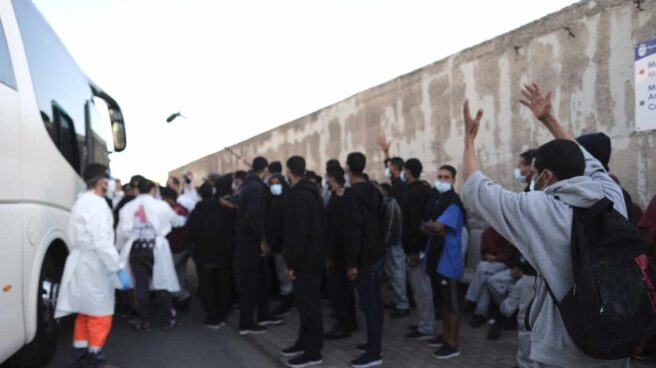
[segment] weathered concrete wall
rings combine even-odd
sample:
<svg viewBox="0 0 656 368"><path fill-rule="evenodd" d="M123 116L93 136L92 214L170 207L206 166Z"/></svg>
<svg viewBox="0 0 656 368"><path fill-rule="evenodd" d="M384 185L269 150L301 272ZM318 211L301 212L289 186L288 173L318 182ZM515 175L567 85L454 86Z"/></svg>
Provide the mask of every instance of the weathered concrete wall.
<svg viewBox="0 0 656 368"><path fill-rule="evenodd" d="M392 153L406 158L417 157L425 164L425 178L432 180L439 164L451 164L460 168L463 148L462 102L468 97L474 109L484 108L485 115L479 136L478 148L484 172L507 186L513 186L512 171L517 155L528 148L536 147L550 139L548 132L535 121L528 110L519 104L521 85L533 81L554 92L554 108L558 116L576 135L600 130L613 138L612 172L619 176L636 202L644 206L656 191L656 132L634 133L633 48L636 43L656 37L656 0L642 0L643 11L638 11L632 0L583 1L523 27L371 89L238 144L232 149L249 158L259 155L282 160L293 154L305 155L311 169L321 172L327 159L337 158L343 163L348 152L359 150L367 154L369 175L381 178L383 156L376 143L381 134L393 140ZM238 167L238 161L226 151L221 151L172 171L176 174L188 169L200 177L211 171L228 172Z"/></svg>

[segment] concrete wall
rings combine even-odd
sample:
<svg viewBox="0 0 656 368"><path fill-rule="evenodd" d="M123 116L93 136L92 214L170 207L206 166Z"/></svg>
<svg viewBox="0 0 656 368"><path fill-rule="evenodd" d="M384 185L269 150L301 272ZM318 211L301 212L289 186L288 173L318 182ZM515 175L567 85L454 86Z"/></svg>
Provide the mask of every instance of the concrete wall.
<svg viewBox="0 0 656 368"><path fill-rule="evenodd" d="M613 156L610 167L638 203L644 207L656 192L656 132L636 133L634 127L633 48L636 43L656 37L656 0L642 0L643 11L638 11L633 1L583 1L530 24L376 87L233 146L234 150L251 159L257 155L282 160L295 153L305 156L311 169L322 173L325 162L332 157L343 162L350 151L363 151L369 159L367 172L373 177L381 178L383 156L375 143L381 134L393 140L392 153L406 158L417 157L425 164L424 178L432 182L438 165L448 163L460 168L463 148L462 102L468 97L474 109L484 108L485 115L479 136L478 148L484 172L505 185L519 189L513 182L512 171L518 154L529 148L536 147L550 139L548 132L533 119L529 111L518 103L522 84L533 81L554 92L554 108L558 116L575 134L602 131L613 138ZM172 171L175 175L184 170L192 170L199 178L211 171L226 172L236 170L239 161L224 150Z"/></svg>

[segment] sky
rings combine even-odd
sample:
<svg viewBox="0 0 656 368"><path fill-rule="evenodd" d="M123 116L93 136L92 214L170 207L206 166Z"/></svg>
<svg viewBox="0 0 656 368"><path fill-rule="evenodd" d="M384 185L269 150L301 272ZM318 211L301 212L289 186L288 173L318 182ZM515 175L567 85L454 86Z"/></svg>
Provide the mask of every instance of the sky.
<svg viewBox="0 0 656 368"><path fill-rule="evenodd" d="M88 76L119 102L125 117L128 143L126 151L111 154L113 174L124 180L137 173L162 182L172 169L273 128L521 26L572 4L572 0L529 1L523 0L480 0L458 1L422 0L133 0L33 0ZM166 124L166 117L179 110L188 118Z"/></svg>

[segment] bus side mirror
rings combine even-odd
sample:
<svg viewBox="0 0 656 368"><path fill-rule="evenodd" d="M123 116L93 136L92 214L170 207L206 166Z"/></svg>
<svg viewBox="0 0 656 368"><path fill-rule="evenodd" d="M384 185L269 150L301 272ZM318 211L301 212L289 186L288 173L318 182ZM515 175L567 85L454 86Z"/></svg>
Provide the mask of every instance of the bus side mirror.
<svg viewBox="0 0 656 368"><path fill-rule="evenodd" d="M125 126L122 113L119 109L111 108L110 106L110 114L112 129L114 148L115 152L119 152L123 151L126 147L126 135Z"/></svg>

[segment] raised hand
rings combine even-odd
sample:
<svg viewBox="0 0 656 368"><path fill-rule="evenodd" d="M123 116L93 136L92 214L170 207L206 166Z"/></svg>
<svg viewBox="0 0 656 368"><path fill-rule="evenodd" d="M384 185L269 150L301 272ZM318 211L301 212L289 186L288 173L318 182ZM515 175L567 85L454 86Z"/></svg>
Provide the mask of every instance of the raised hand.
<svg viewBox="0 0 656 368"><path fill-rule="evenodd" d="M463 106L463 114L465 122L465 135L466 139L470 139L472 140L477 136L480 126L480 122L482 118L483 114L483 110L481 109L478 110L475 118L472 118L469 105L469 101L467 99Z"/></svg>
<svg viewBox="0 0 656 368"><path fill-rule="evenodd" d="M389 152L389 149L391 145L391 141L388 142L385 138L386 137L380 137L378 141L378 145L381 149L382 151L386 153Z"/></svg>
<svg viewBox="0 0 656 368"><path fill-rule="evenodd" d="M537 84L533 83L532 85L525 85L522 91L524 98L519 101L521 103L529 108L538 120L543 121L551 115L552 106L551 99L552 95L550 91L545 96Z"/></svg>

